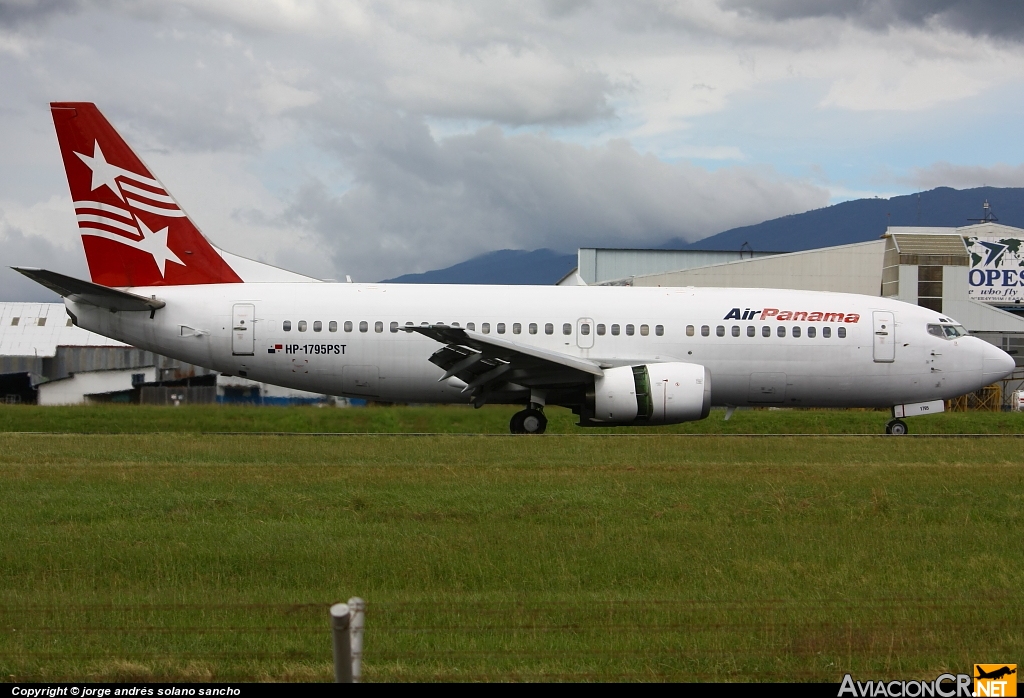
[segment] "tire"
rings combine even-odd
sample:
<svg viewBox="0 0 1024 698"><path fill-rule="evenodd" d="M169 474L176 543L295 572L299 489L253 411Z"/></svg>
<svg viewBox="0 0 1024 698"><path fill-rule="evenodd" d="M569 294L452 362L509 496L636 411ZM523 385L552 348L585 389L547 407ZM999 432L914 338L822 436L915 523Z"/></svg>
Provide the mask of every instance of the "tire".
<svg viewBox="0 0 1024 698"><path fill-rule="evenodd" d="M894 419L889 422L887 426L887 433L898 436L905 435L908 433L908 428L906 423L898 419Z"/></svg>
<svg viewBox="0 0 1024 698"><path fill-rule="evenodd" d="M509 429L511 434L522 434L526 433L523 425L526 410L524 410L514 414L510 420Z"/></svg>
<svg viewBox="0 0 1024 698"><path fill-rule="evenodd" d="M532 409L527 409L517 414L523 415L520 423L522 426L522 433L533 434L542 434L546 431L547 420L544 414L540 410Z"/></svg>

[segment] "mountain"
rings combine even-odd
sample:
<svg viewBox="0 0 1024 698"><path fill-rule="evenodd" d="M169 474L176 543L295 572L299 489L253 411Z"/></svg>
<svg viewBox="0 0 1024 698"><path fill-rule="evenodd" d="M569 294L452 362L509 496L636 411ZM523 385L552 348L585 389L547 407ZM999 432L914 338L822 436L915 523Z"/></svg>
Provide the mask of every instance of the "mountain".
<svg viewBox="0 0 1024 698"><path fill-rule="evenodd" d="M444 269L415 274L408 274L384 281L394 283L479 284L543 285L553 285L577 265L577 254L564 254L548 249L539 249L534 251L512 250L501 250L484 254Z"/></svg>
<svg viewBox="0 0 1024 698"><path fill-rule="evenodd" d="M986 187L962 190L943 187L920 193L884 199L878 198L849 201L823 208L725 231L690 244L680 239L672 240L658 247L670 249L737 250L746 242L756 251L794 251L859 242L876 239L885 232L887 226L962 226L970 224L969 219L982 218L983 202L988 199L992 211L1002 224L1024 228L1024 188L1002 188Z"/></svg>
<svg viewBox="0 0 1024 698"><path fill-rule="evenodd" d="M738 250L745 242L758 251L794 251L866 241L876 239L885 232L887 226L932 226L955 227L966 225L983 215L982 203L987 199L1000 223L1024 228L1024 188L1003 188L985 187L962 190L943 187L924 192L887 199L878 198L849 201L819 209L728 230L693 243L677 238L658 246L663 249ZM401 283L508 284L554 284L577 265L576 255L559 253L548 248L532 251L502 250L481 255L447 268L418 274L408 274L387 281Z"/></svg>

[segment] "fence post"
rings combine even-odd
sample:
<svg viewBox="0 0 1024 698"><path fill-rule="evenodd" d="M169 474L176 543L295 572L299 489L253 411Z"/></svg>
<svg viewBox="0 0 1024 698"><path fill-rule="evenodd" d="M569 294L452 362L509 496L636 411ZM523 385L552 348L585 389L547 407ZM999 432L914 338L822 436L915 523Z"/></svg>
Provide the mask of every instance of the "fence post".
<svg viewBox="0 0 1024 698"><path fill-rule="evenodd" d="M352 658L350 632L350 621L351 617L349 606L343 603L338 603L331 606L330 610L332 631L335 683L349 683L353 682L352 669Z"/></svg>
<svg viewBox="0 0 1024 698"><path fill-rule="evenodd" d="M351 668L352 682L358 684L361 680L361 663L363 647L363 635L365 620L365 601L358 597L351 597L348 602L351 615L350 627L351 649Z"/></svg>

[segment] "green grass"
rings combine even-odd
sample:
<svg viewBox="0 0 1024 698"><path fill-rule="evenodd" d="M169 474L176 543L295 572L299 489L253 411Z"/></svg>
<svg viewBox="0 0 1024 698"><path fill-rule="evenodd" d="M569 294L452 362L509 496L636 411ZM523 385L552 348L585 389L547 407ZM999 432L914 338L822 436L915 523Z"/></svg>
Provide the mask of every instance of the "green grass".
<svg viewBox="0 0 1024 698"><path fill-rule="evenodd" d="M0 434L0 629L0 673L9 680L330 680L331 674L327 606L355 594L367 599L366 680L839 680L846 670L861 678L933 678L941 670L966 671L974 661L1014 661L1024 650L1021 441L1010 438L695 438L677 435L606 437L343 436ZM250 410L252 424L351 425L363 415L390 414L401 427L474 419L498 426L508 411L382 410ZM168 431L191 423L221 427L238 413L211 410L109 410L105 416L138 414L137 431ZM780 415L792 428L818 429L837 413L737 413L752 424ZM93 418L70 409L78 431Z"/></svg>
<svg viewBox="0 0 1024 698"><path fill-rule="evenodd" d="M419 433L507 434L509 418L518 408L510 406L487 406L478 410L463 406L377 406L348 409L307 407L273 408L209 405L178 408L128 405L99 405L62 407L12 406L0 405L0 432L117 433L190 432ZM723 410L713 410L709 418L698 422L660 427L577 428L575 416L565 408L548 407L549 433L570 434L620 433L737 434L752 433L881 434L889 417L888 411L763 409L737 411L727 423ZM1024 413L994 413L972 412L943 414L907 419L912 434L1005 434L1024 433Z"/></svg>

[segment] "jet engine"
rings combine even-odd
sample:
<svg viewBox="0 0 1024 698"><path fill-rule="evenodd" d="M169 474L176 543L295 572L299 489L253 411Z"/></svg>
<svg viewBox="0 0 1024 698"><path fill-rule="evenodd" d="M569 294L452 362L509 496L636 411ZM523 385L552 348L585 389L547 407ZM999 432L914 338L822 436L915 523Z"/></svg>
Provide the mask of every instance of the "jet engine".
<svg viewBox="0 0 1024 698"><path fill-rule="evenodd" d="M678 362L661 363L605 369L603 376L596 378L590 421L593 425L668 424L699 420L708 417L711 405L710 372L702 365Z"/></svg>

